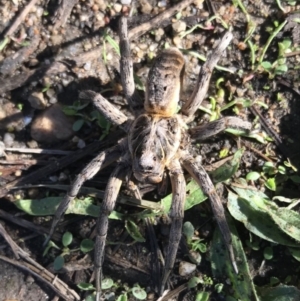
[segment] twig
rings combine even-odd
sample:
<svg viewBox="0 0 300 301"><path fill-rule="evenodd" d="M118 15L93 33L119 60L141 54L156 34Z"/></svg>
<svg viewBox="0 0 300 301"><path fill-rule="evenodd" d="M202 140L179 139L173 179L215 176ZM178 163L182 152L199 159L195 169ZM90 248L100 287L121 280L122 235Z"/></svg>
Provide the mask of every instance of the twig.
<svg viewBox="0 0 300 301"><path fill-rule="evenodd" d="M269 135L273 138L276 145L280 150L285 157L288 158L290 157L288 149L285 147L281 139L277 133L275 132L262 115L257 108L254 105L250 107L251 112L256 116L258 116L262 125L264 129L267 133Z"/></svg>
<svg viewBox="0 0 300 301"><path fill-rule="evenodd" d="M5 35L6 37L10 37L17 29L19 25L23 22L25 18L32 8L36 3L39 0L31 0L24 8L20 14L15 20L8 30Z"/></svg>
<svg viewBox="0 0 300 301"><path fill-rule="evenodd" d="M128 35L129 39L134 39L150 30L158 27L162 21L167 20L173 16L173 15L182 10L193 3L195 1L193 0L184 0L182 1L176 5L166 10L160 14L146 22L136 27L129 31Z"/></svg>
<svg viewBox="0 0 300 301"><path fill-rule="evenodd" d="M18 252L17 247L16 249L16 245L15 243L5 229L1 223L0 224L0 235L2 235L2 236L9 245L11 248L16 258L18 259L20 258Z"/></svg>
<svg viewBox="0 0 300 301"><path fill-rule="evenodd" d="M41 149L23 148L5 148L5 151L9 151L13 152L24 153L43 154L60 155L69 155L74 153L74 151L55 150L47 149Z"/></svg>
<svg viewBox="0 0 300 301"><path fill-rule="evenodd" d="M14 242L7 233L0 222L0 233L8 243L12 249L17 259L22 258L27 262L16 261L4 256L0 256L0 259L11 264L23 269L32 274L39 279L44 282L49 286L61 297L66 300L81 300L77 293L69 288L67 284L66 284L51 273L45 269L30 257L28 253L27 253ZM57 280L54 282L53 280Z"/></svg>
<svg viewBox="0 0 300 301"><path fill-rule="evenodd" d="M44 160L30 159L28 160L0 160L0 164L3 165L22 165L26 166L37 165L44 165L49 164L49 160Z"/></svg>
<svg viewBox="0 0 300 301"><path fill-rule="evenodd" d="M35 262L35 266L29 263L20 261L16 261L5 256L0 256L0 260L2 260L22 269L28 272L48 285L51 289L55 291L55 293L65 300L80 300L79 296L75 291L70 289L64 282L59 279L54 275L46 270L41 266ZM28 258L30 257L22 256L26 260L30 259ZM54 279L55 279L55 283L52 283ZM21 247L20 250L22 250Z"/></svg>
<svg viewBox="0 0 300 301"><path fill-rule="evenodd" d="M4 197L12 188L16 186L35 183L36 181L41 179L65 167L87 155L95 152L100 150L101 148L106 147L110 143L115 140L120 138L123 132L119 131L113 134L109 140L102 142L97 141L80 150L77 151L72 154L59 159L55 162L53 162L44 167L41 168L31 173L30 174L19 179L17 179L7 184L4 188L0 189L0 197Z"/></svg>
<svg viewBox="0 0 300 301"><path fill-rule="evenodd" d="M15 216L4 211L0 209L0 218L9 221L22 227L30 230L43 235L44 234L48 234L49 232L49 228L47 228L40 226L36 225L33 223ZM60 235L56 234L52 237L56 240L58 240L60 239Z"/></svg>
<svg viewBox="0 0 300 301"><path fill-rule="evenodd" d="M293 87L290 83L285 80L281 78L278 78L278 83L279 83L289 88L299 95L300 95L300 90L297 89Z"/></svg>
<svg viewBox="0 0 300 301"><path fill-rule="evenodd" d="M262 157L265 161L272 162L274 161L259 151L255 148L250 145L251 144L245 141L241 142L249 149L257 154Z"/></svg>

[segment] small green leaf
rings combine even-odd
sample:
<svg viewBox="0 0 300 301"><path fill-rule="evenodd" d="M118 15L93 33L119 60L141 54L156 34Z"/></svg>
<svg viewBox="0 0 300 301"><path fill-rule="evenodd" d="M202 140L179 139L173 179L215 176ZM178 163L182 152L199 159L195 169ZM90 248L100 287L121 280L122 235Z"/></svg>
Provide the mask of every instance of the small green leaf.
<svg viewBox="0 0 300 301"><path fill-rule="evenodd" d="M116 301L127 301L128 300L127 295L128 294L123 294L119 296Z"/></svg>
<svg viewBox="0 0 300 301"><path fill-rule="evenodd" d="M60 250L60 249L54 242L50 240L45 249L43 253L43 257L44 256L49 252L50 248L52 248L52 247L57 249Z"/></svg>
<svg viewBox="0 0 300 301"><path fill-rule="evenodd" d="M299 263L300 261L300 249L298 248L290 248L292 247L288 248L290 252L294 259L296 259Z"/></svg>
<svg viewBox="0 0 300 301"><path fill-rule="evenodd" d="M270 285L272 286L276 285L280 283L280 280L276 277L270 277Z"/></svg>
<svg viewBox="0 0 300 301"><path fill-rule="evenodd" d="M272 68L272 64L271 63L267 61L263 61L261 64L261 65L265 70L270 71Z"/></svg>
<svg viewBox="0 0 300 301"><path fill-rule="evenodd" d="M96 296L94 294L90 294L86 296L84 300L85 301L96 301Z"/></svg>
<svg viewBox="0 0 300 301"><path fill-rule="evenodd" d="M275 69L275 74L280 75L281 75L287 72L288 70L288 66L284 64L280 65L278 65Z"/></svg>
<svg viewBox="0 0 300 301"><path fill-rule="evenodd" d="M271 260L273 257L273 249L270 247L266 247L263 252L264 256L265 259L267 260Z"/></svg>
<svg viewBox="0 0 300 301"><path fill-rule="evenodd" d="M238 149L233 156L233 158L225 163L209 174L213 183L219 183L227 180L233 176L237 170L239 166L240 161L244 151L244 149Z"/></svg>
<svg viewBox="0 0 300 301"><path fill-rule="evenodd" d="M201 284L201 279L198 277L193 277L189 279L188 284L188 288L192 288L196 287L200 282Z"/></svg>
<svg viewBox="0 0 300 301"><path fill-rule="evenodd" d="M130 236L136 241L139 242L145 242L145 239L140 232L139 229L135 223L131 220L126 220L125 223L125 227Z"/></svg>
<svg viewBox="0 0 300 301"><path fill-rule="evenodd" d="M195 230L193 225L189 222L188 221L184 223L183 228L183 232L187 239L188 240L189 240L193 237L194 233L194 229Z"/></svg>
<svg viewBox="0 0 300 301"><path fill-rule="evenodd" d="M257 172L249 172L246 177L246 181L247 180L255 181L260 178L260 174Z"/></svg>
<svg viewBox="0 0 300 301"><path fill-rule="evenodd" d="M85 121L83 119L79 119L75 121L72 127L73 131L77 132L78 131L81 129Z"/></svg>
<svg viewBox="0 0 300 301"><path fill-rule="evenodd" d="M82 282L78 284L77 287L82 290L86 291L91 290L95 290L95 288L92 284L88 283L86 283Z"/></svg>
<svg viewBox="0 0 300 301"><path fill-rule="evenodd" d="M221 293L224 287L224 284L222 283L219 283L215 284L215 289L218 294Z"/></svg>
<svg viewBox="0 0 300 301"><path fill-rule="evenodd" d="M267 162L263 165L263 169L262 167L264 173L269 175L273 175L276 174L276 169L273 163L271 162Z"/></svg>
<svg viewBox="0 0 300 301"><path fill-rule="evenodd" d="M300 176L296 175L293 175L289 177L294 183L299 184L300 182Z"/></svg>
<svg viewBox="0 0 300 301"><path fill-rule="evenodd" d="M62 243L64 247L66 247L72 243L73 237L72 233L68 232L65 232L63 235L62 239Z"/></svg>
<svg viewBox="0 0 300 301"><path fill-rule="evenodd" d="M134 288L133 286L132 293L136 299L137 298L139 300L145 300L147 298L147 294L145 290L138 286L135 286Z"/></svg>
<svg viewBox="0 0 300 301"><path fill-rule="evenodd" d="M209 299L210 294L207 292L198 292L196 295L195 301L208 301Z"/></svg>
<svg viewBox="0 0 300 301"><path fill-rule="evenodd" d="M273 191L276 191L276 185L275 178L270 178L265 182L265 186L269 189Z"/></svg>
<svg viewBox="0 0 300 301"><path fill-rule="evenodd" d="M111 288L114 284L114 281L110 278L105 278L104 280L103 278L101 285L101 289L107 289Z"/></svg>
<svg viewBox="0 0 300 301"><path fill-rule="evenodd" d="M65 262L64 257L60 256L57 256L55 259L53 264L54 270L58 271L59 270L63 267Z"/></svg>
<svg viewBox="0 0 300 301"><path fill-rule="evenodd" d="M63 109L62 109L64 114L68 116L74 116L76 115L78 111L76 109L68 107L63 107Z"/></svg>
<svg viewBox="0 0 300 301"><path fill-rule="evenodd" d="M80 249L82 252L87 253L94 249L94 241L90 239L85 239L83 240L82 240L80 245Z"/></svg>

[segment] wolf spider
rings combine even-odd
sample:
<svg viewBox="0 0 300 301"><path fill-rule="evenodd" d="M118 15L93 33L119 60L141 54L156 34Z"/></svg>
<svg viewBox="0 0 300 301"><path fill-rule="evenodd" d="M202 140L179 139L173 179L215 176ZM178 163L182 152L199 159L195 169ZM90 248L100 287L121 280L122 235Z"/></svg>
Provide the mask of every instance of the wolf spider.
<svg viewBox="0 0 300 301"><path fill-rule="evenodd" d="M144 108L135 88L133 73L133 63L131 58L127 27L127 17L121 17L119 25L120 51L121 49L120 72L124 95L132 111L135 115L135 120L130 119L106 99L92 91L84 91L80 97L92 99L95 106L110 122L122 128L127 135L114 146L98 154L76 177L63 200L60 204L55 214L50 233L51 237L58 222L66 210L70 202L75 198L84 182L92 177L102 169L114 162L118 162L108 181L97 224L97 234L95 248L95 271L97 299L100 300L102 272L102 266L108 226L108 217L114 208L122 182L133 174L135 181L150 183L160 183L166 170L170 178L173 196L170 214L171 222L170 236L164 269L161 281L160 294L162 294L174 264L181 235L186 193L185 170L190 174L209 197L213 213L221 231L225 243L229 252L231 261L236 272L237 268L231 243L231 237L221 200L216 191L211 180L201 164L199 157L194 158L189 152L191 142L208 138L230 127L239 128L246 131L251 130L251 124L236 117L225 117L209 123L191 128L186 125L194 120L194 114L199 107L207 92L212 72L222 54L232 39L232 34L227 32L201 69L196 86L192 94L177 113L184 72L184 58L180 51L175 48L170 48L163 51L157 56L148 76L145 99Z"/></svg>

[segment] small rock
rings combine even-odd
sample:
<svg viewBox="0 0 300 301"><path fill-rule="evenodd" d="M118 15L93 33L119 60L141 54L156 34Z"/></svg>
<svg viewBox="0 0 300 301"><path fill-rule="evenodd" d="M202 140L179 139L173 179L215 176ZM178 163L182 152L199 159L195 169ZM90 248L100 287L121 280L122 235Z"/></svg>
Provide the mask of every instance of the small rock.
<svg viewBox="0 0 300 301"><path fill-rule="evenodd" d="M118 3L116 3L113 5L113 9L118 13L121 12L122 8L122 5Z"/></svg>
<svg viewBox="0 0 300 301"><path fill-rule="evenodd" d="M150 14L153 8L149 2L147 1L149 0L139 0L140 5L141 7L141 11L145 14Z"/></svg>
<svg viewBox="0 0 300 301"><path fill-rule="evenodd" d="M63 37L64 39L63 35L52 35L51 37L51 41L53 45L61 45L63 41Z"/></svg>
<svg viewBox="0 0 300 301"><path fill-rule="evenodd" d="M3 157L5 154L4 149L5 151L5 145L1 140L0 142L0 157Z"/></svg>
<svg viewBox="0 0 300 301"><path fill-rule="evenodd" d="M198 252L194 251L190 251L189 254L189 259L195 264L200 264L200 263L202 259L201 254Z"/></svg>
<svg viewBox="0 0 300 301"><path fill-rule="evenodd" d="M163 1L159 1L157 6L160 7L166 7L167 4L165 0L161 0Z"/></svg>
<svg viewBox="0 0 300 301"><path fill-rule="evenodd" d="M182 46L182 38L180 36L176 36L173 38L173 42L175 46L181 48Z"/></svg>
<svg viewBox="0 0 300 301"><path fill-rule="evenodd" d="M79 139L77 143L77 147L80 149L84 148L86 145L85 141L81 139Z"/></svg>
<svg viewBox="0 0 300 301"><path fill-rule="evenodd" d="M0 108L0 120L5 118L6 116L6 112L2 107L1 105Z"/></svg>
<svg viewBox="0 0 300 301"><path fill-rule="evenodd" d="M190 274L196 270L196 265L194 264L192 264L188 262L182 261L181 263L180 261L179 268L179 274L182 276L186 276Z"/></svg>
<svg viewBox="0 0 300 301"><path fill-rule="evenodd" d="M63 172L62 172L59 174L58 181L62 182L68 179L68 176Z"/></svg>
<svg viewBox="0 0 300 301"><path fill-rule="evenodd" d="M177 33L178 33L182 32L186 30L186 23L180 20L179 20L174 23L172 25L173 30Z"/></svg>
<svg viewBox="0 0 300 301"><path fill-rule="evenodd" d="M60 105L56 104L48 108L38 115L32 123L31 128L31 134L32 138L39 142L51 144L57 142L61 140L66 140L70 138L73 134L72 126L73 122L71 118L66 116L62 111Z"/></svg>
<svg viewBox="0 0 300 301"><path fill-rule="evenodd" d="M32 108L40 110L42 110L46 108L47 104L46 99L45 101L43 93L39 92L33 92L28 98L28 100Z"/></svg>
<svg viewBox="0 0 300 301"><path fill-rule="evenodd" d="M122 0L120 1L122 5L130 5L131 4L131 0Z"/></svg>
<svg viewBox="0 0 300 301"><path fill-rule="evenodd" d="M3 139L3 141L6 147L12 147L14 142L15 136L13 133L5 133Z"/></svg>
<svg viewBox="0 0 300 301"><path fill-rule="evenodd" d="M164 31L162 28L160 28L156 30L155 33L155 41L158 42L160 41L165 32Z"/></svg>

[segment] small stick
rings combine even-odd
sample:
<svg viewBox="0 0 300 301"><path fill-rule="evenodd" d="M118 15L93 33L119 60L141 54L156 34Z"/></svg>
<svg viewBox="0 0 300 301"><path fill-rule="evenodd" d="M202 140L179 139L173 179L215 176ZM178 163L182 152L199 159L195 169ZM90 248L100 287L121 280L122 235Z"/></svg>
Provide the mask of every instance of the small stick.
<svg viewBox="0 0 300 301"><path fill-rule="evenodd" d="M46 149L42 149L24 148L5 148L5 151L9 151L13 152L24 153L42 154L59 155L69 155L75 153L72 151L56 150Z"/></svg>
<svg viewBox="0 0 300 301"><path fill-rule="evenodd" d="M129 40L136 38L141 35L153 29L158 27L162 21L167 20L173 16L173 15L182 10L193 3L195 1L193 0L184 0L182 1L176 5L175 5L156 16L149 20L149 21L142 24L136 27L129 31L128 36Z"/></svg>
<svg viewBox="0 0 300 301"><path fill-rule="evenodd" d="M12 36L12 34L16 31L19 26L24 20L27 15L35 4L36 4L38 0L31 0L24 8L23 10L15 20L6 33L5 36L8 37Z"/></svg>

